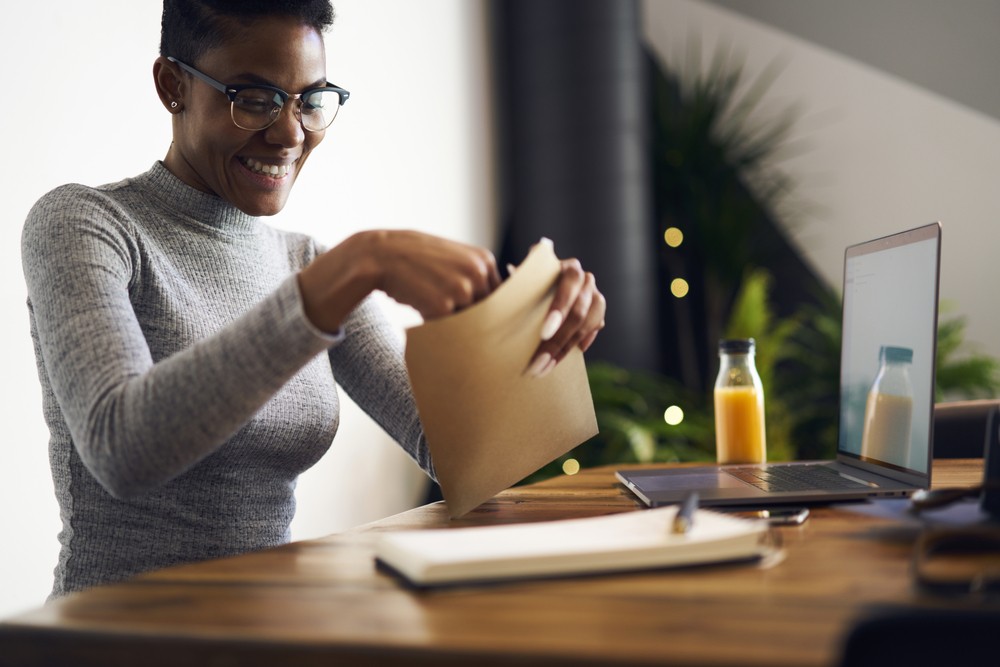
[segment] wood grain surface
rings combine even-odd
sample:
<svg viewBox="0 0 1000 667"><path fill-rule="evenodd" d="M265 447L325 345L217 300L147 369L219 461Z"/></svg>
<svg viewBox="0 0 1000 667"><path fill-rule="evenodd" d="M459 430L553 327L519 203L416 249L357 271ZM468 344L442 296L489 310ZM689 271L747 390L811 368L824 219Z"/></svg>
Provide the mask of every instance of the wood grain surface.
<svg viewBox="0 0 1000 667"><path fill-rule="evenodd" d="M907 568L917 529L844 509L818 507L803 526L778 528L784 547L782 556L766 562L415 591L375 567L374 542L382 531L487 525L601 515L640 509L642 504L614 479L615 466L590 470L505 492L458 520L450 520L443 504L431 504L344 533L231 558L177 567L76 594L0 623L0 664L142 665L317 665L321 664L420 665L600 665L835 665L848 629L874 605L943 604L914 588ZM935 460L933 487L973 485L982 480L982 460Z"/></svg>

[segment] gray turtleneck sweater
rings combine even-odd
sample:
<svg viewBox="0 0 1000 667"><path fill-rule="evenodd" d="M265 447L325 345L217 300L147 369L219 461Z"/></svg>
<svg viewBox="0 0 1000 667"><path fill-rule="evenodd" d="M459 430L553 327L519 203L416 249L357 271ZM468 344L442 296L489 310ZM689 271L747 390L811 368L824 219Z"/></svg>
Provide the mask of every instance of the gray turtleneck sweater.
<svg viewBox="0 0 1000 667"><path fill-rule="evenodd" d="M22 236L22 260L45 418L50 431L49 455L63 525L53 596L176 564L236 554L287 542L295 505L295 478L325 454L337 429L339 409L335 380L432 476L433 469L407 379L400 342L369 299L354 311L336 337L315 330L304 314L295 274L321 252L310 237L275 230L215 197L189 188L158 163L141 176L98 188L67 184L45 195L29 213Z"/></svg>

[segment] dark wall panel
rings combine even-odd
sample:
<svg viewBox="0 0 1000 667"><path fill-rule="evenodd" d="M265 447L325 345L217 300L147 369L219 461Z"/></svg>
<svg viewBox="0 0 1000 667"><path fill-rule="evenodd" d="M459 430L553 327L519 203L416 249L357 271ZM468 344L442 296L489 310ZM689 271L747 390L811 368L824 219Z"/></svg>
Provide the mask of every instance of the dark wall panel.
<svg viewBox="0 0 1000 667"><path fill-rule="evenodd" d="M607 326L587 357L607 360L626 367L659 370L660 356L655 258L656 229L652 222L649 152L649 113L646 62L640 39L639 6L635 0L495 0L493 7L495 24L496 98L499 103L503 165L502 199L506 233L500 260L518 262L542 235L553 239L559 257L575 256L594 274L608 301Z"/></svg>

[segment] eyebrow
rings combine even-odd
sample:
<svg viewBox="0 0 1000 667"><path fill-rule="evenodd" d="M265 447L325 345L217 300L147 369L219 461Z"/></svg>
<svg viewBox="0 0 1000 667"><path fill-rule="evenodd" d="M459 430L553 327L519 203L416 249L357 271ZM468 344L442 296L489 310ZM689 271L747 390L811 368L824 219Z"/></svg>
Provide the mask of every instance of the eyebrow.
<svg viewBox="0 0 1000 667"><path fill-rule="evenodd" d="M280 89L281 88L268 79L252 73L241 73L231 78L236 79L242 79L249 82L269 86ZM305 87L302 91L325 87L328 83L325 78L322 78Z"/></svg>

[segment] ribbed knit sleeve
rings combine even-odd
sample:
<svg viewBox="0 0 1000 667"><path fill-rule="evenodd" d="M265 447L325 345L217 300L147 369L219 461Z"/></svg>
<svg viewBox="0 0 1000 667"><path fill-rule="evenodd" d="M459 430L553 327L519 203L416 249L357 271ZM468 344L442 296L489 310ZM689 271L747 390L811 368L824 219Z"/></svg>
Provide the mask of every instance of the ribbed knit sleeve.
<svg viewBox="0 0 1000 667"><path fill-rule="evenodd" d="M154 360L146 341L151 332L137 318L135 301L148 251L139 245L130 212L102 191L68 185L47 195L31 210L22 235L22 260L37 341L49 382L83 464L109 493L118 498L134 497L156 487L186 471L226 441L298 371L333 342L312 329L305 318L294 274L287 277L274 291L219 330L163 359Z"/></svg>
<svg viewBox="0 0 1000 667"><path fill-rule="evenodd" d="M409 381L404 359L403 344L374 301L369 297L352 314L343 327L345 337L343 343L331 348L329 354L338 382L353 400L400 445L423 470L436 480L436 476Z"/></svg>

